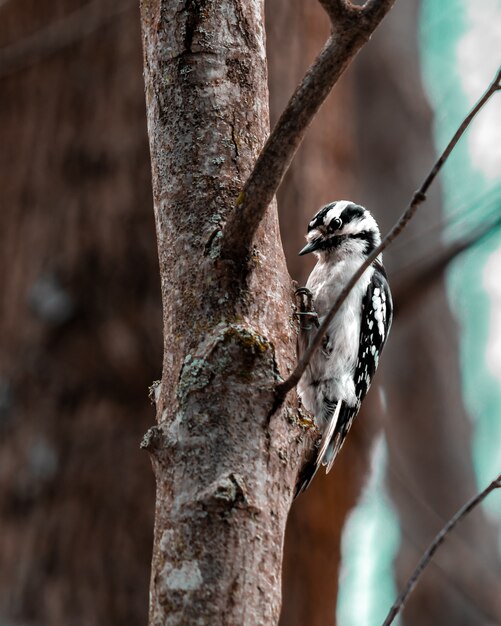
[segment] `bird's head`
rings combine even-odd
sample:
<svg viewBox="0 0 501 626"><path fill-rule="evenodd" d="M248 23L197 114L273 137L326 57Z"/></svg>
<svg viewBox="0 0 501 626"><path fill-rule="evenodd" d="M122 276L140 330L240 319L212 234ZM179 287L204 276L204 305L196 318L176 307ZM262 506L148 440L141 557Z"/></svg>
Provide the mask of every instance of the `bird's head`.
<svg viewBox="0 0 501 626"><path fill-rule="evenodd" d="M350 201L341 200L332 202L321 208L309 223L307 235L307 245L298 253L302 255L314 252L320 257L327 257L333 253L365 257L369 255L381 241L380 232L374 217L367 209Z"/></svg>

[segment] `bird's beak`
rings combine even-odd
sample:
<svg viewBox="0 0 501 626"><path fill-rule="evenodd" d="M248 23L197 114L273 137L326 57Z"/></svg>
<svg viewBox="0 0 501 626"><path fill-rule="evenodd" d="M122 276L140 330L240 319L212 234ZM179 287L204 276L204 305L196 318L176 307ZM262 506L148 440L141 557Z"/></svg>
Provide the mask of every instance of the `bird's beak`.
<svg viewBox="0 0 501 626"><path fill-rule="evenodd" d="M313 252L319 248L321 244L321 238L318 238L309 243L305 246L301 250L299 253L300 256Z"/></svg>

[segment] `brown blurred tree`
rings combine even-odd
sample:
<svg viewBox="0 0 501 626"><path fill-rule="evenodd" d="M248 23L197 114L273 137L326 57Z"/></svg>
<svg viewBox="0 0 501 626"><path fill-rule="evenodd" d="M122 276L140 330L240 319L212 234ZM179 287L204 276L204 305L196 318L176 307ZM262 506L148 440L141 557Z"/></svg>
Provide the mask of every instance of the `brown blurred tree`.
<svg viewBox="0 0 501 626"><path fill-rule="evenodd" d="M2 143L0 154L0 283L2 287L0 371L0 623L17 624L85 625L145 623L153 515L153 480L146 455L139 450L139 441L153 415L146 390L161 369L161 315L144 110L138 10L129 1L116 10L113 3L96 2L84 7L76 0L18 0L0 5L0 124Z"/></svg>

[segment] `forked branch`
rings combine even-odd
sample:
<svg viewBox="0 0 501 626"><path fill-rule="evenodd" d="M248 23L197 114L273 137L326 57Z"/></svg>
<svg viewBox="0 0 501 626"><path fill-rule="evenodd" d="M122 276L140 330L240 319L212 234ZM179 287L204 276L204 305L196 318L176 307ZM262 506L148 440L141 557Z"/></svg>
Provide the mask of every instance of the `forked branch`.
<svg viewBox="0 0 501 626"><path fill-rule="evenodd" d="M288 379L277 385L276 390L278 401L282 400L291 389L296 386L304 372L312 356L321 344L328 327L355 284L369 267L384 250L397 238L414 215L418 208L426 200L426 193L461 137L477 114L492 96L501 89L501 69L500 67L493 81L478 102L464 119L451 140L424 180L420 187L414 194L407 208L393 227L355 273L345 286L341 293L325 317L313 340Z"/></svg>
<svg viewBox="0 0 501 626"><path fill-rule="evenodd" d="M436 536L422 557L402 592L391 608L382 626L390 626L398 614L402 609L409 596L412 592L420 576L432 559L439 546L443 543L447 535L453 530L455 526L486 498L492 491L501 488L501 473L485 489L470 500L455 514Z"/></svg>
<svg viewBox="0 0 501 626"><path fill-rule="evenodd" d="M223 233L221 257L238 261L248 257L255 233L287 170L307 128L321 105L344 70L361 47L370 37L396 0L370 0L363 6L352 5L348 0L319 0L331 19L332 32L323 49L292 96L266 143L244 187L237 200L235 209L229 217Z"/></svg>

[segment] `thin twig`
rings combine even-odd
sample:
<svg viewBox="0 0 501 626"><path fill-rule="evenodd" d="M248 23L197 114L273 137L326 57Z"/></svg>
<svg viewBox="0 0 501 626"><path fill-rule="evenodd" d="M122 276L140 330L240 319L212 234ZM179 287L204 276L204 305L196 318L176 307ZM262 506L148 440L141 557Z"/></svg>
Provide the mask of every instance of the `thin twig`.
<svg viewBox="0 0 501 626"><path fill-rule="evenodd" d="M430 562L438 548L442 544L446 537L462 519L466 516L487 497L487 495L496 489L501 488L501 473L485 489L470 500L455 514L436 536L422 557L407 583L405 588L392 606L382 626L390 626L398 614L402 609L409 596L412 592L419 578L424 570Z"/></svg>
<svg viewBox="0 0 501 626"><path fill-rule="evenodd" d="M501 67L497 73L495 78L483 95L463 121L445 149L428 174L419 189L415 192L409 205L390 231L355 273L346 285L324 319L314 338L290 376L283 382L277 385L276 390L278 399L283 399L288 392L297 385L315 351L321 344L324 336L332 320L356 283L377 258L399 235L412 218L418 207L425 201L427 191L459 140L474 118L481 109L495 92L501 89Z"/></svg>
<svg viewBox="0 0 501 626"><path fill-rule="evenodd" d="M394 319L407 312L415 302L423 297L442 277L444 272L451 262L464 252L470 249L501 228L501 216L491 223L481 226L472 232L468 237L451 243L433 259L424 263L418 268L412 271L408 270L403 272L396 285L392 289L394 305Z"/></svg>
<svg viewBox="0 0 501 626"><path fill-rule="evenodd" d="M332 32L324 47L292 96L260 154L254 168L236 202L236 207L229 217L224 230L221 245L221 257L238 261L248 257L254 235L288 168L309 124L339 78L357 52L370 37L396 0L369 0L364 6L356 6L345 0L321 0L322 5L331 18Z"/></svg>

